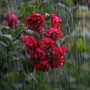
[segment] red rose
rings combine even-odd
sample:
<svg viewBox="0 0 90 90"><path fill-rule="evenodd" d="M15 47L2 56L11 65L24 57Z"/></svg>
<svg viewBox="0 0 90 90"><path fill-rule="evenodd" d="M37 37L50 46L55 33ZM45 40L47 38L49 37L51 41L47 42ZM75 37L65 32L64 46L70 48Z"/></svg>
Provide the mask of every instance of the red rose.
<svg viewBox="0 0 90 90"><path fill-rule="evenodd" d="M56 40L62 37L62 31L57 29L58 28L51 28L46 32L46 36L47 36L53 39L54 40Z"/></svg>
<svg viewBox="0 0 90 90"><path fill-rule="evenodd" d="M62 47L57 48L59 47L56 47L51 50L51 54L55 60L56 59L59 58L65 54L67 50L66 49L64 46L60 46Z"/></svg>
<svg viewBox="0 0 90 90"><path fill-rule="evenodd" d="M62 55L60 58L52 60L50 63L51 68L57 68L63 66L64 62L64 59Z"/></svg>
<svg viewBox="0 0 90 90"><path fill-rule="evenodd" d="M58 48L58 47L52 49L51 52L52 58L50 59L52 59L50 63L50 66L53 68L57 68L61 66L63 66L64 62L64 55L67 50L64 46L62 46Z"/></svg>
<svg viewBox="0 0 90 90"><path fill-rule="evenodd" d="M35 64L34 69L36 71L40 71L47 72L49 69L49 61L48 60L45 60L41 61Z"/></svg>
<svg viewBox="0 0 90 90"><path fill-rule="evenodd" d="M44 17L43 19L42 15L35 13L36 14L32 14L32 15L27 17L24 23L28 29L33 30L37 30L39 32L43 32L44 30Z"/></svg>
<svg viewBox="0 0 90 90"><path fill-rule="evenodd" d="M60 17L59 19L58 15L57 17L56 14L52 14L51 17L51 26L56 28L60 29L60 22L62 21Z"/></svg>
<svg viewBox="0 0 90 90"><path fill-rule="evenodd" d="M35 49L37 46L37 42L35 38L31 36L24 36L22 39L23 42L32 49Z"/></svg>
<svg viewBox="0 0 90 90"><path fill-rule="evenodd" d="M38 40L39 46L39 47L43 49L47 49L52 48L56 46L55 42L50 38L46 37L44 37L40 40Z"/></svg>
<svg viewBox="0 0 90 90"><path fill-rule="evenodd" d="M51 51L51 55L53 59L57 59L61 57L61 53L59 48L57 47L53 48Z"/></svg>
<svg viewBox="0 0 90 90"><path fill-rule="evenodd" d="M5 21L8 25L11 29L12 28L21 22L19 20L17 17L14 12L13 10L12 12L11 12L9 17L5 19Z"/></svg>
<svg viewBox="0 0 90 90"><path fill-rule="evenodd" d="M30 60L37 60L35 59L40 60L44 60L44 59L46 55L46 54L42 49L38 48L37 49L31 52L30 53Z"/></svg>
<svg viewBox="0 0 90 90"><path fill-rule="evenodd" d="M64 46L61 46L59 47L61 55L64 55L65 54L67 50Z"/></svg>

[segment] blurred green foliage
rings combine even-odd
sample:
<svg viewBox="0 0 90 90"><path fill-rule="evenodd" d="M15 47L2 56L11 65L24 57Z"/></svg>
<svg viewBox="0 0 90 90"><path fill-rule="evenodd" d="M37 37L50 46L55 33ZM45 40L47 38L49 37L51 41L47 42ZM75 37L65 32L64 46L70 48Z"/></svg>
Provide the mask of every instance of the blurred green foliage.
<svg viewBox="0 0 90 90"><path fill-rule="evenodd" d="M62 2L69 6L72 6L74 4L74 0L62 0Z"/></svg>
<svg viewBox="0 0 90 90"><path fill-rule="evenodd" d="M77 11L77 14L79 18L90 18L90 12L88 12L88 8L83 6L81 7L79 7ZM84 9L83 10L83 8L84 8Z"/></svg>

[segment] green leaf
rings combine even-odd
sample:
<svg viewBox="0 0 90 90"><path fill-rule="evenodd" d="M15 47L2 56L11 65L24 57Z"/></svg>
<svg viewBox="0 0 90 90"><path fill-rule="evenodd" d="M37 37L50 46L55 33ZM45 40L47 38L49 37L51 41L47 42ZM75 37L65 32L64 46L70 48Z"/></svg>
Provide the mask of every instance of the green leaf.
<svg viewBox="0 0 90 90"><path fill-rule="evenodd" d="M88 46L86 41L81 39L78 39L76 42L76 46L77 50L82 51L87 50L87 48Z"/></svg>
<svg viewBox="0 0 90 90"><path fill-rule="evenodd" d="M13 40L13 39L12 35L8 34L3 34L2 36L9 39L9 40Z"/></svg>
<svg viewBox="0 0 90 90"><path fill-rule="evenodd" d="M0 41L0 44L4 46L5 47L9 46L8 45L2 41Z"/></svg>

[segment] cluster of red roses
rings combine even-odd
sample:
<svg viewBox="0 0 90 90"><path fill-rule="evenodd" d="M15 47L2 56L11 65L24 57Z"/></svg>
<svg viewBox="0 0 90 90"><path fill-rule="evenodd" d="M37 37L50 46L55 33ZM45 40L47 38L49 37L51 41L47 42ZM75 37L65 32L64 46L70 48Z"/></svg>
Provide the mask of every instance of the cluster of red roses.
<svg viewBox="0 0 90 90"><path fill-rule="evenodd" d="M61 19L57 16L54 14L52 14L50 20L51 20L51 24L50 29L45 32L45 36L39 39L38 39L33 36L26 36L22 37L22 40L25 44L25 51L29 53L30 55L30 59L34 64L34 70L36 71L40 71L47 72L51 66L51 68L56 68L61 67L64 63L64 55L66 51L66 48L63 46L57 47L56 43L55 41L62 37L62 31L60 29L60 25ZM40 32L40 35L43 31L44 33L44 19L42 15L36 13L34 14L33 14L27 17L24 23L27 28L35 32Z"/></svg>

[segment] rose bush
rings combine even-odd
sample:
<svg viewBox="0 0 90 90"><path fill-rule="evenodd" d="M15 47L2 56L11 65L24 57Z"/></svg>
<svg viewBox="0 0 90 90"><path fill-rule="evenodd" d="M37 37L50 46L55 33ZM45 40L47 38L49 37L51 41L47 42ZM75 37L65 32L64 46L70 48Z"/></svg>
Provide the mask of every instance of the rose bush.
<svg viewBox="0 0 90 90"><path fill-rule="evenodd" d="M36 71L40 71L47 72L51 66L51 68L57 68L63 66L64 62L64 56L67 50L64 46L62 46L58 47L56 43L56 39L57 40L62 37L62 32L60 28L60 24L61 20L59 17L54 14L51 15L51 25L50 29L49 29L44 33L46 34L41 33L44 29L44 19L42 15L36 13L34 14L33 14L27 17L24 23L28 29L33 30L32 36L30 35L31 36L26 36L22 37L22 40L25 44L25 52L29 54L30 56L30 61L32 61L34 66L34 70ZM37 33L38 32L40 33Z"/></svg>

